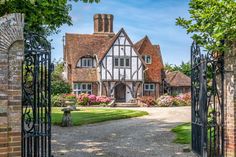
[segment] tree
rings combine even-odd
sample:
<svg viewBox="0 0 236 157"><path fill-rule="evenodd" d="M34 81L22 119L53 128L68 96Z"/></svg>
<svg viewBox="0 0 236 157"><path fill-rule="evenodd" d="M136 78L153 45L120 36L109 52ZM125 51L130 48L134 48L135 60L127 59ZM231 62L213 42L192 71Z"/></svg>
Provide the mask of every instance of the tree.
<svg viewBox="0 0 236 157"><path fill-rule="evenodd" d="M179 66L166 63L165 66L165 70L170 71L179 71L190 77L191 75L191 66L189 62L184 63L183 61L180 66L179 64Z"/></svg>
<svg viewBox="0 0 236 157"><path fill-rule="evenodd" d="M63 80L62 75L64 69L63 62L60 60L56 61L55 59L54 64L54 68L55 66L53 73L52 72L52 77L51 81L52 80L51 84L52 90L52 95L55 95L67 93L71 93L71 85Z"/></svg>
<svg viewBox="0 0 236 157"><path fill-rule="evenodd" d="M236 38L236 4L235 0L191 0L189 4L190 9L189 10L190 16L189 20L182 18L181 17L177 18L176 24L182 27L187 30L187 33L193 33L192 37L196 42L204 47L208 50L213 51L220 51L229 49Z"/></svg>
<svg viewBox="0 0 236 157"><path fill-rule="evenodd" d="M72 25L72 20L68 13L72 10L72 5L68 3L70 2L68 1L72 1L76 2L81 1L86 3L90 2L91 3L95 2L97 3L101 0L0 0L0 16L2 16L9 13L24 13L25 15L25 31L27 32L31 31L32 32L36 32L42 35L47 36L49 35L57 32L59 27L63 25L64 24Z"/></svg>

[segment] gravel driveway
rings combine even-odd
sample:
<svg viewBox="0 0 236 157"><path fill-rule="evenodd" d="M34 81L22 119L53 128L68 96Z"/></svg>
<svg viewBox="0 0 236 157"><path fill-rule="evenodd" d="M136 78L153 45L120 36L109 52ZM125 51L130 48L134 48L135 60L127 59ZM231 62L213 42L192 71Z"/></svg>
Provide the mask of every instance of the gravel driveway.
<svg viewBox="0 0 236 157"><path fill-rule="evenodd" d="M128 109L143 110L149 112L149 115L141 117L128 119L111 121L88 125L68 128L64 128L57 126L53 126L52 131L52 148L54 157L93 157L97 156L106 157L196 157L191 153L183 153L182 149L187 146L176 144L172 142L175 137L170 129L179 124L190 121L190 107L180 107L176 108L130 108Z"/></svg>

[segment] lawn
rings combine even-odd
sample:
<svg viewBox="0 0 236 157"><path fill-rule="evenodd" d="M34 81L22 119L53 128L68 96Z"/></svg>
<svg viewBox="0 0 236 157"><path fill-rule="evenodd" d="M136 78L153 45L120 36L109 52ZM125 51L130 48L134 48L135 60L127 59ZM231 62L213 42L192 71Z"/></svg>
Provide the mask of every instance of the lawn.
<svg viewBox="0 0 236 157"><path fill-rule="evenodd" d="M175 143L184 144L190 144L191 140L191 124L189 123L184 123L186 124L182 124L177 126L170 131L174 132L176 135L176 139L174 141Z"/></svg>
<svg viewBox="0 0 236 157"><path fill-rule="evenodd" d="M144 111L139 111L124 109L118 109L100 108L80 108L80 110L78 111L73 111L72 113L72 117L73 125L77 126L87 124L89 124L101 122L112 120L116 120L121 119L136 117L147 115L148 115L148 113ZM57 107L53 107L52 110L52 124L56 125L60 125L62 119L63 113L61 110L62 108Z"/></svg>

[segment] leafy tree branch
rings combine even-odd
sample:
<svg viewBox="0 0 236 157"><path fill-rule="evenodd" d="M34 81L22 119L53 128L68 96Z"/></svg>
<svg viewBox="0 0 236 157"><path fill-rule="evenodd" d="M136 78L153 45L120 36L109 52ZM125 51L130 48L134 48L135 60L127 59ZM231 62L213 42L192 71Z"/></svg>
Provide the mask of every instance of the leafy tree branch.
<svg viewBox="0 0 236 157"><path fill-rule="evenodd" d="M176 25L182 26L189 33L193 34L192 37L196 42L204 47L208 50L213 51L220 51L229 49L231 47L232 43L236 41L236 0L191 0L189 4L190 10L189 8L190 19L186 19L181 17L177 18Z"/></svg>
<svg viewBox="0 0 236 157"><path fill-rule="evenodd" d="M54 33L57 33L60 26L64 24L72 25L72 20L68 13L72 10L72 5L69 3L73 1L75 2L79 2L81 1L85 3L91 3L95 2L97 3L101 0L0 0L0 16L2 16L9 13L24 13L25 15L25 24L26 22L25 31L27 31L36 32L42 35L47 36Z"/></svg>

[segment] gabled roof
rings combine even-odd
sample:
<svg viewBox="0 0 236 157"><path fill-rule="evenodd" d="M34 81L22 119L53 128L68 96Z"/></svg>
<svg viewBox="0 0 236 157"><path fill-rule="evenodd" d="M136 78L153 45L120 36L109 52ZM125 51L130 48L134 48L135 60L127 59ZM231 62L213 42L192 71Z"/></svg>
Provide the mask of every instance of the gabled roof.
<svg viewBox="0 0 236 157"><path fill-rule="evenodd" d="M66 59L68 63L69 64L73 64L77 62L80 56L90 55L91 56L98 55L98 51L103 47L105 47L108 41L113 37L109 36L96 35L84 34L70 34L66 33L66 53Z"/></svg>
<svg viewBox="0 0 236 157"><path fill-rule="evenodd" d="M156 47L157 54L160 59L160 61L163 67L164 67L162 56L161 52L160 45L154 45L153 45L155 49Z"/></svg>
<svg viewBox="0 0 236 157"><path fill-rule="evenodd" d="M145 81L150 82L162 82L161 73L163 69L163 65L162 58L160 50L160 47L152 44L148 37L149 36L145 36L145 37L141 39L141 40L136 43L134 47L137 49L140 55L150 55L152 58L152 62L151 64L147 64L145 63L148 68L147 72L146 70Z"/></svg>
<svg viewBox="0 0 236 157"><path fill-rule="evenodd" d="M189 77L181 72L177 71L173 71L173 72L166 71L165 73L166 77L165 80L170 86L175 87L181 87L179 86L187 87L191 86L191 81L190 77Z"/></svg>
<svg viewBox="0 0 236 157"><path fill-rule="evenodd" d="M102 53L100 54L103 56L99 57L100 59L99 58L100 62L101 62L108 52L116 40L117 40L121 33L123 33L126 38L130 44L133 48L135 52L145 67L146 65L144 61L139 53L135 48L132 42L127 34L123 28L121 28L121 29L107 44L107 46L103 47L105 48L100 50L102 51L98 54Z"/></svg>
<svg viewBox="0 0 236 157"><path fill-rule="evenodd" d="M139 51L144 42L148 37L146 36L134 44L134 48L135 47L137 51Z"/></svg>

